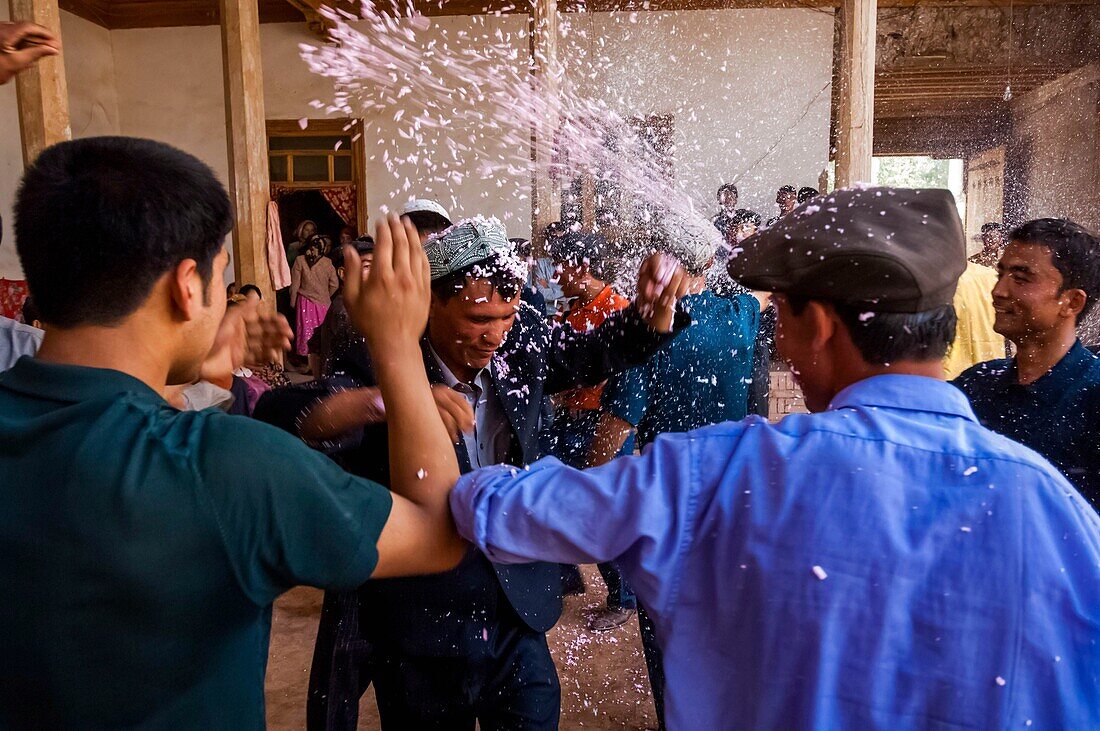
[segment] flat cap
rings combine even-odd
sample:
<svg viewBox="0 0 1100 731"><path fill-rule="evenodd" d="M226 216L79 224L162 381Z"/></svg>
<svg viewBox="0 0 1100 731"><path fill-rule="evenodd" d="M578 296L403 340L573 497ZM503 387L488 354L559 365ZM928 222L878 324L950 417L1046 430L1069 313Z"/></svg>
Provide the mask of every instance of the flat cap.
<svg viewBox="0 0 1100 731"><path fill-rule="evenodd" d="M966 241L953 196L948 190L859 187L839 190L801 206L768 229L744 240L728 262L729 276L749 288L860 306L872 311L906 313L924 312L951 303L958 280L966 265Z"/></svg>

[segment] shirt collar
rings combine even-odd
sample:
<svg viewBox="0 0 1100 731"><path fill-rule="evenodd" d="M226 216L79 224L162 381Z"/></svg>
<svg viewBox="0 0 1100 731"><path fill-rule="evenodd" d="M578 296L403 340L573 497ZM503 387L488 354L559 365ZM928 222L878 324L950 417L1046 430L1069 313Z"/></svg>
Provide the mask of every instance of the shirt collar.
<svg viewBox="0 0 1100 731"><path fill-rule="evenodd" d="M162 397L146 384L134 377L117 370L51 363L24 356L8 371L0 376L0 386L31 396L73 403L111 396L123 393L131 393L162 401Z"/></svg>
<svg viewBox="0 0 1100 731"><path fill-rule="evenodd" d="M903 410L931 412L961 417L977 423L977 419L965 394L957 388L941 380L919 376L886 374L865 379L848 386L835 396L829 406L829 410L867 406Z"/></svg>
<svg viewBox="0 0 1100 731"><path fill-rule="evenodd" d="M480 391L485 388L485 382L487 378L487 368L480 369L474 376L470 383L464 383L457 378L436 351L429 341L428 348L431 355L440 369L444 384L452 389L467 390L474 388Z"/></svg>
<svg viewBox="0 0 1100 731"><path fill-rule="evenodd" d="M1065 388L1066 384L1074 381L1095 362L1097 357L1085 348L1078 340L1051 369L1037 380L1029 384L1019 384L1015 358L1005 371L1004 376L1010 385L1018 386L1039 399L1054 396Z"/></svg>

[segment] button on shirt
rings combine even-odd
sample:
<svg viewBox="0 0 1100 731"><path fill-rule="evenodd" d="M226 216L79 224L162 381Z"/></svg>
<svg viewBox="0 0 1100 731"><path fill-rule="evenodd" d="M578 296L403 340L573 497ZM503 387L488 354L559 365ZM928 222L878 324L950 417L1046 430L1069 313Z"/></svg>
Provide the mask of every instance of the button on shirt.
<svg viewBox="0 0 1100 731"><path fill-rule="evenodd" d="M510 426L488 368L481 369L469 383L459 381L429 343L429 350L441 370L445 385L463 395L473 410L475 427L473 433L463 433L462 437L471 469L499 464L508 458L511 437Z"/></svg>
<svg viewBox="0 0 1100 731"><path fill-rule="evenodd" d="M1100 510L1100 358L1077 342L1047 374L1028 385L1020 385L1014 360L1001 359L980 364L969 369L953 382L969 397L979 420L989 428L1036 450L1062 471L1065 476Z"/></svg>
<svg viewBox="0 0 1100 731"><path fill-rule="evenodd" d="M459 532L497 562L544 560L570 563L615 560L653 618L664 657L668 725L675 730L754 728L813 729L1032 728L1100 728L1100 519L1060 473L1036 453L979 425L963 394L947 383L913 376L887 375L864 380L839 393L825 413L789 416L775 426L755 417L682 434L661 435L644 453L581 472L546 458L521 471L497 467L464 475L450 496Z"/></svg>
<svg viewBox="0 0 1100 731"><path fill-rule="evenodd" d="M691 316L692 324L679 332L646 363L609 380L602 399L603 409L638 428L640 447L651 443L659 433L688 431L702 426L743 418L747 415L749 389L752 381L754 344L760 316L759 300L747 294L725 298L708 291L683 298L681 307Z"/></svg>
<svg viewBox="0 0 1100 731"><path fill-rule="evenodd" d="M134 726L171 729L264 728L264 686L272 601L297 584L352 589L370 577L377 560L376 541L389 514L392 499L384 488L350 475L291 436L267 425L214 411L177 412L142 382L117 371L50 364L25 357L0 377L0 618L0 727L91 728Z"/></svg>

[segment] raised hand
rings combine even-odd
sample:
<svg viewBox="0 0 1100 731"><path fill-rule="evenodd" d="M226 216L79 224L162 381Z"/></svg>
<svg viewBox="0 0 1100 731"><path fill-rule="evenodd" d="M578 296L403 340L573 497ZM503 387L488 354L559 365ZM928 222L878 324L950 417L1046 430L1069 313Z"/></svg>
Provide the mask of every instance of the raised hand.
<svg viewBox="0 0 1100 731"><path fill-rule="evenodd" d="M0 84L6 83L15 75L31 66L43 57L59 55L61 50L61 44L54 34L45 27L29 22L0 22Z"/></svg>
<svg viewBox="0 0 1100 731"><path fill-rule="evenodd" d="M651 329L657 332L666 333L671 331L675 314L677 302L687 293L690 282L687 274L675 259L661 253L655 253L646 259L639 270L637 290L636 305L643 320Z"/></svg>
<svg viewBox="0 0 1100 731"><path fill-rule="evenodd" d="M419 342L427 323L431 291L430 268L414 226L406 219L391 214L377 223L373 263L366 278L354 275L362 270L360 257L353 247L345 247L345 270L348 274L344 284L344 300L351 322L366 338L374 362L380 363L399 351L413 347L419 352Z"/></svg>

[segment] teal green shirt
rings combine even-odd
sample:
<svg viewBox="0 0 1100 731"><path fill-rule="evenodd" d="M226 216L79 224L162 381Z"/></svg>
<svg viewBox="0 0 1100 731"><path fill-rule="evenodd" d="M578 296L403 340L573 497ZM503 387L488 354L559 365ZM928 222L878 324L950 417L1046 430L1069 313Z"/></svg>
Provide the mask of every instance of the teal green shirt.
<svg viewBox="0 0 1100 731"><path fill-rule="evenodd" d="M296 584L351 589L369 578L377 562L376 542L392 508L391 495L382 487L346 473L334 463L276 428L215 411L177 412L142 382L116 371L48 364L25 357L0 378L0 727L263 728L264 684L272 601Z"/></svg>

